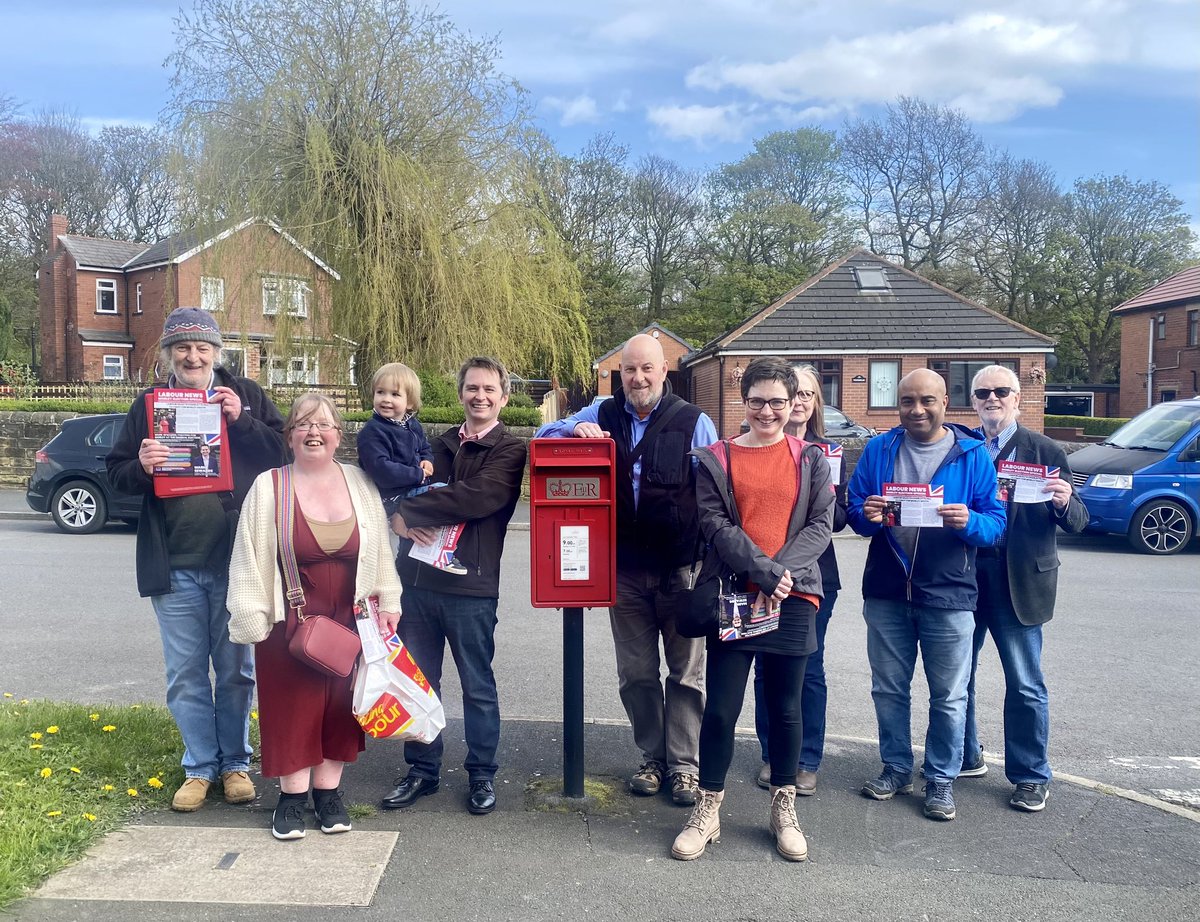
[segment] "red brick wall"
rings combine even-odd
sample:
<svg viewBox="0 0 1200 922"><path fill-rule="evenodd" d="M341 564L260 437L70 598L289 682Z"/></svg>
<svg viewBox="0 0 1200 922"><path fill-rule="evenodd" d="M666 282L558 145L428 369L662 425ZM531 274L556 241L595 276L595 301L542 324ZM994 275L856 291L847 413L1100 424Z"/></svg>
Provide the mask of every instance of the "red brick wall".
<svg viewBox="0 0 1200 922"><path fill-rule="evenodd" d="M1147 369L1151 322L1161 314L1165 315L1165 337L1159 341L1155 335L1154 348L1153 404L1161 402L1165 391L1174 391L1177 398L1196 396L1200 375L1200 347L1187 345L1187 316L1189 311L1200 310L1200 300L1185 304L1142 310L1122 316L1120 367L1120 416L1133 417L1147 407Z"/></svg>

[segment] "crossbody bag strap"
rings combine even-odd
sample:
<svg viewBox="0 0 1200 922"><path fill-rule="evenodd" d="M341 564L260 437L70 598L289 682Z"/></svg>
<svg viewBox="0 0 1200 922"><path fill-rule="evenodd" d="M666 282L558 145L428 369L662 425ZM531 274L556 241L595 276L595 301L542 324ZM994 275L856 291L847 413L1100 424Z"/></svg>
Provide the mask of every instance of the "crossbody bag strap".
<svg viewBox="0 0 1200 922"><path fill-rule="evenodd" d="M685 401L679 400L673 402L663 410L647 429L639 441L637 446L631 449L628 460L630 467L642 454L651 437L657 433L675 415L683 409Z"/></svg>
<svg viewBox="0 0 1200 922"><path fill-rule="evenodd" d="M742 528L742 524L734 495L733 482L733 468L731 444L731 439L724 440L726 454L727 470L727 481L726 485L728 502L732 513L734 523L738 528Z"/></svg>
<svg viewBox="0 0 1200 922"><path fill-rule="evenodd" d="M304 622L303 609L306 603L294 550L293 539L295 516L295 498L294 489L291 479L291 464L273 470L276 498L276 523L278 538L279 555L286 587L286 598L289 605L296 610L298 620Z"/></svg>

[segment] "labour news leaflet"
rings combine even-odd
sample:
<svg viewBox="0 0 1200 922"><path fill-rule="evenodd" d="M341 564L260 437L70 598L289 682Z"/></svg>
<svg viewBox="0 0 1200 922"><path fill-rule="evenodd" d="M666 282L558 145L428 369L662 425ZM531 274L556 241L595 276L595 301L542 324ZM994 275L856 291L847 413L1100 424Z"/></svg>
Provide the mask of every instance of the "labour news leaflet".
<svg viewBox="0 0 1200 922"><path fill-rule="evenodd" d="M457 523L450 525L437 527L437 534L431 545L423 546L414 542L407 556L439 569L445 569L453 559L464 528L466 523Z"/></svg>
<svg viewBox="0 0 1200 922"><path fill-rule="evenodd" d="M936 511L943 502L944 487L925 484L894 483L884 483L882 495L886 503L883 522L884 526L923 527L943 527L944 523Z"/></svg>
<svg viewBox="0 0 1200 922"><path fill-rule="evenodd" d="M162 498L233 490L233 479L225 419L219 404L209 402L215 390L155 388L145 399L150 437L168 446L170 454L166 462L155 467L153 474L155 496Z"/></svg>
<svg viewBox="0 0 1200 922"><path fill-rule="evenodd" d="M998 480L998 498L1002 501L1018 503L1036 503L1053 499L1053 493L1048 487L1048 481L1060 478L1060 468L1036 464L1007 460L999 462L997 466Z"/></svg>

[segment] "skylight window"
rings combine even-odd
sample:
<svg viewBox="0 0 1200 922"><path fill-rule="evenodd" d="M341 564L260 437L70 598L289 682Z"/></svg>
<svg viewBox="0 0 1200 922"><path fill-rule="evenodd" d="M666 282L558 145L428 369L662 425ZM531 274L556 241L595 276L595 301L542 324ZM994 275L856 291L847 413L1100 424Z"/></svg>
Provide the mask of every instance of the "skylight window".
<svg viewBox="0 0 1200 922"><path fill-rule="evenodd" d="M859 290L866 291L886 291L890 289L884 268L869 266L855 266L853 269Z"/></svg>

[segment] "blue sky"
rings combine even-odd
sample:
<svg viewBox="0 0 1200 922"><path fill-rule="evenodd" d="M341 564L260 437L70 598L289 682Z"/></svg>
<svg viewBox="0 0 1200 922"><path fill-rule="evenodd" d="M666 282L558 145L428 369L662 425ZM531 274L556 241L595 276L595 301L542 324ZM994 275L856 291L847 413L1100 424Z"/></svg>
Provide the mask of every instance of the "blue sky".
<svg viewBox="0 0 1200 922"><path fill-rule="evenodd" d="M1117 173L1165 182L1181 200L1200 231L1200 5L1193 0L849 0L595 0L590 5L550 0L443 0L438 8L465 32L499 38L502 69L529 90L543 127L565 154L575 152L596 132L613 131L635 156L654 152L698 169L738 159L757 137L774 130L813 125L836 130L849 118L874 115L900 92L963 109L989 144L1050 164L1065 187L1078 177ZM93 128L114 121L151 122L166 102L169 74L162 63L173 46L172 27L177 1L61 0L53 3L5 0L2 20L8 40L0 65L0 95L13 96L30 111L42 108L68 109Z"/></svg>

